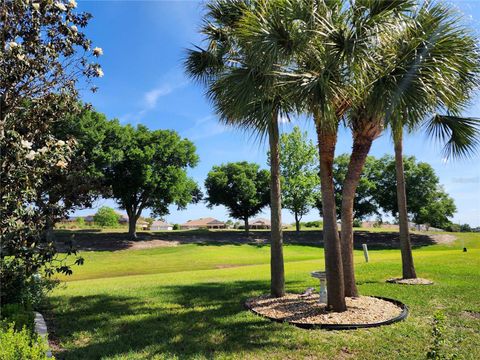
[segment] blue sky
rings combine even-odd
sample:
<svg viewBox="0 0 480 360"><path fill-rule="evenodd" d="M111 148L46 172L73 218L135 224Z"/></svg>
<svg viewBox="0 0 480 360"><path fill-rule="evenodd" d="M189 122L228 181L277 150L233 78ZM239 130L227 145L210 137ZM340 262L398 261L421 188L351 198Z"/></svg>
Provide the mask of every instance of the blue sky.
<svg viewBox="0 0 480 360"><path fill-rule="evenodd" d="M205 98L203 88L189 81L183 73L182 62L186 48L199 43L201 39L197 31L200 25L203 7L201 1L79 1L79 10L91 12L93 17L86 31L94 46L103 47L104 53L100 60L105 76L97 81L100 90L95 94L85 93L82 98L110 118L118 118L122 123L143 124L152 129L173 129L194 142L200 157L200 165L188 172L199 184L203 184L205 177L213 165L228 162L245 160L258 163L266 168L266 147L243 133L229 129L219 124L211 106ZM407 155L415 155L419 160L428 162L434 167L447 192L455 199L458 211L453 220L480 227L480 156L467 160L455 162L446 162L442 159L440 146L419 133L406 136L404 148ZM174 206L166 219L177 224L193 218L211 216L225 221L229 216L223 207L208 209L204 203L190 206L185 210L178 212ZM465 21L480 34L480 1L450 1L465 14ZM374 142L371 154L377 156L393 153L390 137L386 134ZM337 154L349 152L351 147L351 135L346 129L340 132ZM480 116L480 97L478 96L466 112L466 116ZM313 136L313 126L308 120L298 123ZM113 201L101 199L95 204L96 208L105 205L117 207ZM317 211L313 210L303 219L312 220L320 218ZM293 217L285 210L282 218L286 223L293 222ZM80 214L92 213L96 210L87 209L76 212ZM294 124L285 124L283 130L289 132ZM268 217L268 212L259 216Z"/></svg>

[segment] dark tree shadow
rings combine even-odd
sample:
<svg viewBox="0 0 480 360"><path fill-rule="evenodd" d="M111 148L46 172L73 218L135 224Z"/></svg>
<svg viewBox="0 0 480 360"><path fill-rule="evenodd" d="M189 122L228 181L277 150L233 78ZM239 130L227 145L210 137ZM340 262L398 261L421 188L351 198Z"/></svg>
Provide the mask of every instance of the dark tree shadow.
<svg viewBox="0 0 480 360"><path fill-rule="evenodd" d="M54 340L64 342L76 335L75 341L79 343L75 348L61 351L56 354L58 359L96 359L137 352L144 352L148 354L147 358L162 354L165 358L177 357L181 359L204 357L211 358L218 352L234 353L253 350L267 346L275 346L278 338L275 334L281 331L283 336L290 331L297 331L287 325L276 324L255 315L244 309L244 301L249 297L268 291L269 286L268 282L252 281L239 281L226 283L204 283L200 284L157 287L149 290L155 293L158 302L142 301L133 297L106 295L83 296L66 298L56 297L51 300L54 309L68 309L64 311L54 311L49 317L49 321L54 330ZM78 335L88 333L89 341L84 345Z"/></svg>
<svg viewBox="0 0 480 360"><path fill-rule="evenodd" d="M93 251L112 251L129 249L137 242L145 242L159 240L166 242L174 242L182 244L196 244L202 246L206 245L211 246L238 245L247 244L258 247L268 246L270 242L270 231L251 231L248 235L243 232L233 231L212 231L204 230L202 231L148 232L138 232L138 239L134 241L130 240L127 233L111 232L98 232L82 231L78 232L62 231L56 232L56 240L58 248L62 251L66 250L65 240L70 240L73 234L74 245L80 250ZM362 249L362 244L366 243L370 249L400 249L399 232L379 232L355 231L354 236L354 249ZM323 231L302 231L298 232L290 231L284 231L284 244L290 244L323 247ZM431 236L422 234L411 234L412 247L416 248L436 244Z"/></svg>

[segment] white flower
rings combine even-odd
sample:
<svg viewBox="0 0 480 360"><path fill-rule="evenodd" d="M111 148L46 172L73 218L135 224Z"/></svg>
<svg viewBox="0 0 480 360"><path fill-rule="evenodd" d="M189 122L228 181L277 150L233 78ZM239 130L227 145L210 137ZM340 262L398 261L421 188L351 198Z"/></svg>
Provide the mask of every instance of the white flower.
<svg viewBox="0 0 480 360"><path fill-rule="evenodd" d="M95 47L93 50L93 52L94 56L100 57L99 56L103 55L103 49L99 47Z"/></svg>
<svg viewBox="0 0 480 360"><path fill-rule="evenodd" d="M35 157L37 153L35 151L31 150L30 151L26 156L25 155L26 159L31 160L35 159Z"/></svg>
<svg viewBox="0 0 480 360"><path fill-rule="evenodd" d="M67 167L68 163L63 160L59 160L56 164L57 167L62 168L62 169Z"/></svg>
<svg viewBox="0 0 480 360"><path fill-rule="evenodd" d="M77 6L77 2L74 0L69 0L69 7L74 8L78 7Z"/></svg>
<svg viewBox="0 0 480 360"><path fill-rule="evenodd" d="M11 49L15 48L19 46L15 41L11 41L9 44L9 48Z"/></svg>
<svg viewBox="0 0 480 360"><path fill-rule="evenodd" d="M40 7L40 4L38 3L32 3L32 7L37 11L39 11Z"/></svg>
<svg viewBox="0 0 480 360"><path fill-rule="evenodd" d="M26 149L31 149L33 144L33 143L26 140L21 140L21 146Z"/></svg>
<svg viewBox="0 0 480 360"><path fill-rule="evenodd" d="M67 9L65 5L61 2L56 2L55 5L58 9L62 11L66 11Z"/></svg>
<svg viewBox="0 0 480 360"><path fill-rule="evenodd" d="M39 149L38 150L39 153L44 154L48 151L48 147L45 146Z"/></svg>
<svg viewBox="0 0 480 360"><path fill-rule="evenodd" d="M65 141L62 140L58 140L56 144L57 146L61 147L65 145Z"/></svg>
<svg viewBox="0 0 480 360"><path fill-rule="evenodd" d="M21 54L17 54L17 59L21 61L24 61L25 59L25 55Z"/></svg>
<svg viewBox="0 0 480 360"><path fill-rule="evenodd" d="M96 71L98 77L103 77L104 75L104 73L102 69L101 68L97 68Z"/></svg>
<svg viewBox="0 0 480 360"><path fill-rule="evenodd" d="M70 27L72 31L77 32L78 30L77 26L73 25Z"/></svg>

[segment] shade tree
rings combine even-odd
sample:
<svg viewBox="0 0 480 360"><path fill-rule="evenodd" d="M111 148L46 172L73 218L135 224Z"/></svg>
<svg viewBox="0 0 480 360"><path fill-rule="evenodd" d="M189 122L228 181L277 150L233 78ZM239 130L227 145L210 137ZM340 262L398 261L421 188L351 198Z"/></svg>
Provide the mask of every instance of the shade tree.
<svg viewBox="0 0 480 360"><path fill-rule="evenodd" d="M258 164L245 162L235 162L212 167L214 168L209 172L205 181L206 197L207 206L210 207L222 205L227 208L230 217L244 221L244 229L248 234L249 228L249 219L262 211L270 202L270 176L268 171L261 169Z"/></svg>
<svg viewBox="0 0 480 360"><path fill-rule="evenodd" d="M152 131L142 125L135 127L128 125L123 127L110 128L111 133L107 135L107 143L118 152L105 170L106 182L110 189L111 195L127 213L129 220L129 235L132 239L136 238L136 223L145 208L149 208L153 216L162 217L169 214L169 205L176 205L179 209L183 209L190 203L200 201L201 193L195 181L187 176L187 170L197 165L198 158L194 144L187 139L181 138L175 131L167 130L156 130Z"/></svg>

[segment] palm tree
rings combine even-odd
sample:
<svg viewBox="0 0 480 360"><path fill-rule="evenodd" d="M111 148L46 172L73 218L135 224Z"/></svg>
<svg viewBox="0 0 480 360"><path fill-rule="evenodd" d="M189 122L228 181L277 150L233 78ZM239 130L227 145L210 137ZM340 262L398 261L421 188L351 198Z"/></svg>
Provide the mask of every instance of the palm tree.
<svg viewBox="0 0 480 360"><path fill-rule="evenodd" d="M480 119L472 118L465 118L448 115L436 115L421 122L418 126L422 126L426 128L427 134L435 138L445 140L444 154L447 159L450 157L457 158L467 157L475 152L479 143L478 139L480 134ZM408 128L408 124L397 123L392 125L392 135L394 143L395 161L397 184L397 200L398 208L400 240L402 263L402 278L405 279L417 278L413 259L408 222L408 217L407 200L403 161L403 129L402 125ZM461 96L455 99L460 100Z"/></svg>
<svg viewBox="0 0 480 360"><path fill-rule="evenodd" d="M334 198L333 175L333 162L339 122L346 109L344 89L341 83L341 59L333 45L326 42L323 34L332 33L336 24L340 22L342 1L290 0L259 0L254 11L250 11L242 22L242 33L244 38L256 52L256 56L274 70L280 92L294 104L298 113L306 112L312 116L316 126L319 149L320 171L322 199L324 205L323 218L323 231L328 294L328 306L335 311L346 311L343 281L343 272Z"/></svg>
<svg viewBox="0 0 480 360"><path fill-rule="evenodd" d="M191 77L204 83L207 88L207 96L211 99L222 122L255 133L262 139L268 135L270 151L271 183L271 296L280 297L285 294L282 223L281 218L281 201L279 153L279 116L288 110L288 104L275 85L277 79L274 72L258 62L255 51L242 36L240 24L247 11L255 9L255 2L242 1L215 0L207 5L208 10L202 30L208 42L208 49L197 48L188 51L188 56L185 64L187 72Z"/></svg>
<svg viewBox="0 0 480 360"><path fill-rule="evenodd" d="M380 54L372 50L378 47L379 32L387 33L394 22L395 12L405 11L411 2L407 1L388 2L377 0L353 3L348 7L343 0L326 1L310 0L273 0L264 2L263 11L253 13L248 17L247 36L263 61L272 57L277 59L279 54L283 55L285 65L279 70L283 79L280 83L288 96L296 105L299 112L305 112L313 116L316 128L319 149L325 252L325 265L327 276L328 304L334 311L342 311L346 309L345 298L345 289L351 287L344 285L345 260L351 257L350 247L345 247L346 258L340 244L337 223L333 181L333 164L338 128L346 112L354 101L359 78L354 84L351 80L354 69L365 69L369 63L375 63ZM355 281L351 290L349 296L356 295ZM353 274L353 261L351 269Z"/></svg>
<svg viewBox="0 0 480 360"><path fill-rule="evenodd" d="M410 244L408 240L408 233L402 159L401 130L405 124L416 125L437 108L458 110L470 96L472 89L478 85L479 62L478 51L475 40L459 22L450 9L444 5L430 5L426 3L416 12L408 15L389 41L390 46L385 48L382 58L372 70L374 81L366 89L361 101L353 107L350 116L350 123L354 136L354 145L344 186L342 204L342 251L345 257L347 246L353 254L353 229L352 218L354 193L359 181L365 160L373 140L380 135L385 125L390 125L393 130L396 154L398 182L398 192L400 213L401 243L404 277L415 277ZM353 256L350 268L344 264L345 284L354 283ZM462 147L452 139L450 143L454 149L459 149L461 154L469 148L468 141L476 137L472 136L460 139L460 143L467 141ZM456 126L462 128L468 127L467 133L471 135L472 131L471 122L457 122ZM438 122L429 123L436 128L437 133L442 128ZM350 291L346 288L347 296Z"/></svg>

